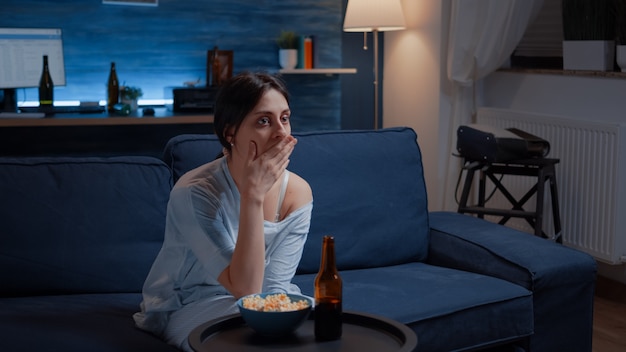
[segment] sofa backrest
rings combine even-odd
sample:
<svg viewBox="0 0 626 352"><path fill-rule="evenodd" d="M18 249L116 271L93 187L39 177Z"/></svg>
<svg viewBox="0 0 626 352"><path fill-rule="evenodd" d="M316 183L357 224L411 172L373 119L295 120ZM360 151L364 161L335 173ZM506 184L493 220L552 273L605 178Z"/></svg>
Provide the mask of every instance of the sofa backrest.
<svg viewBox="0 0 626 352"><path fill-rule="evenodd" d="M312 273L318 271L322 238L326 234L335 236L338 266L343 270L348 269L383 266L426 259L428 243L428 226L427 199L420 152L414 131L408 128L391 128L375 131L339 131L295 133L298 143L290 159L289 170L298 174L308 181L313 191L314 204L310 232L299 267L298 273ZM182 135L173 138L167 143L163 157L173 172L174 180L195 167L215 159L221 148L215 135Z"/></svg>
<svg viewBox="0 0 626 352"><path fill-rule="evenodd" d="M0 296L98 292L140 292L147 273L162 244L167 203L172 183L169 169L160 159L147 157L75 158L58 157L54 158L36 157L32 158L0 158Z"/></svg>

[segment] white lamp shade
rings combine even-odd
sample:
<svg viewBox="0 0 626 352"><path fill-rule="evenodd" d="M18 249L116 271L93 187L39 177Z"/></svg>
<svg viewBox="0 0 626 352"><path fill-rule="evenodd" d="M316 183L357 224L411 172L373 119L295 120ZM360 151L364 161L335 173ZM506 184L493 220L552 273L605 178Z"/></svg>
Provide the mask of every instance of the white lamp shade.
<svg viewBox="0 0 626 352"><path fill-rule="evenodd" d="M383 31L389 31L405 29L405 22L402 10L401 0L348 0L347 8L343 27L345 32L369 32L374 30Z"/></svg>

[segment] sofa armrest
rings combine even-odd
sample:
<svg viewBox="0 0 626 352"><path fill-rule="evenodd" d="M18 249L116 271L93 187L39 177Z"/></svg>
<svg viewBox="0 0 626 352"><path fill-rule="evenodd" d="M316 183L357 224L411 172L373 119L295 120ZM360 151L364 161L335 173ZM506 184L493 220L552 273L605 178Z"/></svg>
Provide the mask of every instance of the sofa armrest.
<svg viewBox="0 0 626 352"><path fill-rule="evenodd" d="M467 215L449 212L434 212L429 215L430 233L428 263L479 273L503 279L525 287L533 292L535 323L535 333L531 340L531 350L567 350L574 351L591 350L593 300L597 267L594 259L588 254L539 237Z"/></svg>
<svg viewBox="0 0 626 352"><path fill-rule="evenodd" d="M435 265L452 267L501 278L525 287L531 291L540 290L545 284L550 286L582 281L586 282L595 280L596 270L596 263L590 255L536 236L474 217L451 212L431 212L429 218L431 231L430 236L428 262Z"/></svg>

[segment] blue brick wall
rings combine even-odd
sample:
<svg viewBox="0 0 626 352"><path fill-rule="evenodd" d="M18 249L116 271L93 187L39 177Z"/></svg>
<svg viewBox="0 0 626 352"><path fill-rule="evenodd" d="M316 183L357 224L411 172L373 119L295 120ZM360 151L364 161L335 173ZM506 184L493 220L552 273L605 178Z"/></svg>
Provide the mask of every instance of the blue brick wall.
<svg viewBox="0 0 626 352"><path fill-rule="evenodd" d="M318 37L319 67L342 67L342 7L345 1L334 0L159 0L158 7L106 5L100 0L2 0L1 27L36 27L61 28L63 32L67 86L55 88L55 100L104 100L110 62L115 61L120 82L141 87L145 98L163 99L165 87L179 86L186 81L194 81L199 78L205 83L207 51L217 45L221 50L234 50L234 71L251 70L277 71L278 67L277 49L274 40L281 30L293 30L302 34L313 34ZM284 77L291 92L294 130L340 129L341 125L341 76L310 75L292 75ZM18 100L37 100L37 89L19 89Z"/></svg>

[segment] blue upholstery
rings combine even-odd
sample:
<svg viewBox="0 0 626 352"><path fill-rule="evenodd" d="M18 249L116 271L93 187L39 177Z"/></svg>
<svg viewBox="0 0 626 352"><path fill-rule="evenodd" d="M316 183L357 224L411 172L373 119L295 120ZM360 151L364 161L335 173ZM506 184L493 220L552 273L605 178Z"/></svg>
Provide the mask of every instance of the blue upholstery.
<svg viewBox="0 0 626 352"><path fill-rule="evenodd" d="M428 243L428 227L427 204L420 153L414 132L407 128L388 130L384 133L369 131L354 131L318 132L294 134L299 141L290 159L289 169L308 181L313 191L314 206L309 237L299 268L299 273L318 272L322 238L326 233L335 236L337 248L343 251L337 260L340 269L375 267L422 260L426 258ZM165 149L166 162L171 163L175 179L192 169L215 158L217 139L215 135L187 135L172 138ZM381 255L372 256L375 251Z"/></svg>
<svg viewBox="0 0 626 352"><path fill-rule="evenodd" d="M175 352L177 349L164 343L154 336L135 328L134 323L130 315L137 310L142 296L138 293L108 293L104 294L85 294L0 298L0 350L8 352L54 351L125 352Z"/></svg>
<svg viewBox="0 0 626 352"><path fill-rule="evenodd" d="M579 251L524 233L508 229L503 233L501 226L455 213L437 212L430 214L431 224L430 263L455 268L461 268L483 274L501 278L525 287L534 292L533 309L535 320L535 330L531 340L531 351L591 351L593 310L596 270L596 264L592 257ZM493 233L501 233L499 237L493 237Z"/></svg>
<svg viewBox="0 0 626 352"><path fill-rule="evenodd" d="M0 195L2 236L0 240L0 295L50 294L96 292L140 292L146 274L161 245L165 223L164 219L171 179L169 170L161 161L145 157L86 158L34 158L2 159L0 166Z"/></svg>
<svg viewBox="0 0 626 352"><path fill-rule="evenodd" d="M405 127L372 131L340 131L297 134L298 142L288 167L311 183L314 194L314 207L310 234L294 281L311 296L320 256L322 235L335 235L338 261L344 283L344 309L381 315L405 323L418 334L419 351L445 351L503 347L540 351L590 351L595 262L587 254L463 214L440 212L429 214L420 153L414 131ZM158 338L134 328L131 316L138 308L142 283L162 242L166 205L172 184L185 172L213 159L222 150L214 135L186 135L173 138L164 149L163 161L150 157L0 158L0 328L0 351L29 351L37 349L57 351L174 351Z"/></svg>
<svg viewBox="0 0 626 352"><path fill-rule="evenodd" d="M343 300L344 309L369 313L389 317L406 324L416 332L420 346L419 351L448 351L465 348L469 346L478 347L482 343L498 341L510 341L528 336L533 330L532 314L523 314L532 312L532 294L527 289L493 277L421 263L414 262L394 266L342 271L341 276L344 283ZM299 275L295 280L306 294L313 295L313 283L315 274Z"/></svg>

